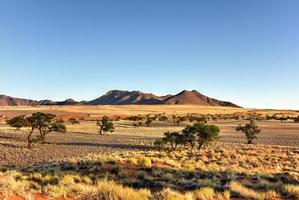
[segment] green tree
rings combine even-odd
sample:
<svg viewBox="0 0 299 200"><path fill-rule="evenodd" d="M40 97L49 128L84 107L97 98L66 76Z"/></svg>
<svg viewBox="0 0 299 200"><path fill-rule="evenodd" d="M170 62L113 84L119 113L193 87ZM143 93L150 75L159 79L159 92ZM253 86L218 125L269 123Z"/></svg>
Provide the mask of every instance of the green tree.
<svg viewBox="0 0 299 200"><path fill-rule="evenodd" d="M243 126L240 124L237 128L236 126L236 131L239 132L243 132L245 135L247 139L247 143L250 144L252 144L252 141L255 139L257 139L257 133L258 135L261 131L262 130L258 128L260 127L258 127L253 119L251 119L250 118L249 123L248 123Z"/></svg>
<svg viewBox="0 0 299 200"><path fill-rule="evenodd" d="M97 120L97 126L99 126L99 134L102 135L103 133L104 131L104 133L109 132L114 132L115 128L113 123L111 119L109 117L105 116L100 120Z"/></svg>

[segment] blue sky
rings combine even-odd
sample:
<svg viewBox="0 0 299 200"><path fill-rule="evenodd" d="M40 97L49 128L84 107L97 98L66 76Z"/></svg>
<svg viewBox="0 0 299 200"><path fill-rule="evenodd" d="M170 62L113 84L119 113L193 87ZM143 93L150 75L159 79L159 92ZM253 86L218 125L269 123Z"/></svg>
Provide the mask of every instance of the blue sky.
<svg viewBox="0 0 299 200"><path fill-rule="evenodd" d="M299 109L299 0L207 0L203 1L161 0L129 0L125 1L75 0L0 0L0 93L12 96L39 99L62 100L71 97L77 100L90 100L99 96L111 89L139 90L160 95L177 93L184 89L195 89L209 96L233 102L245 107L268 108L286 108Z"/></svg>

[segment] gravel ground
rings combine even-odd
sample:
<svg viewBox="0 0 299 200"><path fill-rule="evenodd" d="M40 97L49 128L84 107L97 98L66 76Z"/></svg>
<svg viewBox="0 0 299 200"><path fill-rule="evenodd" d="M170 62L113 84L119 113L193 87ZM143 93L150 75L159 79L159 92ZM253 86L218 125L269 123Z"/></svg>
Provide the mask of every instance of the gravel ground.
<svg viewBox="0 0 299 200"><path fill-rule="evenodd" d="M26 165L41 162L48 162L54 160L60 160L72 157L86 155L92 153L103 153L121 151L131 151L149 148L151 146L144 144L149 144L157 138L162 136L164 131L173 130L179 130L184 127L150 127L134 128L121 122L116 125L116 132L106 136L99 136L96 132L96 128L93 122L84 122L77 126L69 126L68 129L71 132L64 134L58 134L52 133L48 135L46 144L34 144L34 148L31 150L26 149L26 133L21 131L13 131L2 125L0 131L0 165ZM261 123L263 131L256 142L260 144L278 145L285 146L292 146L299 147L299 124ZM221 129L220 142L237 143L246 143L243 135L234 131L237 122L233 123L216 123Z"/></svg>
<svg viewBox="0 0 299 200"><path fill-rule="evenodd" d="M101 136L94 134L69 133L67 134L50 134L48 135L46 144L34 144L34 148L30 150L26 149L25 134L0 132L0 165L24 165L55 160L59 160L71 157L86 155L92 153L107 153L107 151L120 151L124 150L129 151L144 149L146 148L140 144L146 142L145 140L137 137L129 136L121 136L117 135ZM146 139L150 141L150 138Z"/></svg>

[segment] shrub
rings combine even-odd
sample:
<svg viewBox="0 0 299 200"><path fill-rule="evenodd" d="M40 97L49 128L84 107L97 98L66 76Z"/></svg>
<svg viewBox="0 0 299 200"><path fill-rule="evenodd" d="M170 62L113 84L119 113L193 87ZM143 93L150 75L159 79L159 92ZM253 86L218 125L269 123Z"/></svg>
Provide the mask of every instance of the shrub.
<svg viewBox="0 0 299 200"><path fill-rule="evenodd" d="M144 123L144 125L145 123L147 127L149 127L155 119L155 117L150 117L152 116L148 115L147 114L146 119Z"/></svg>
<svg viewBox="0 0 299 200"><path fill-rule="evenodd" d="M72 125L76 124L80 124L80 123L77 119L73 118L71 118L68 120Z"/></svg>
<svg viewBox="0 0 299 200"><path fill-rule="evenodd" d="M159 116L158 120L161 121L167 121L168 119L168 117L164 115L160 115L162 116Z"/></svg>
<svg viewBox="0 0 299 200"><path fill-rule="evenodd" d="M185 116L177 116L175 120L176 125L178 126L183 122L187 119L186 118Z"/></svg>

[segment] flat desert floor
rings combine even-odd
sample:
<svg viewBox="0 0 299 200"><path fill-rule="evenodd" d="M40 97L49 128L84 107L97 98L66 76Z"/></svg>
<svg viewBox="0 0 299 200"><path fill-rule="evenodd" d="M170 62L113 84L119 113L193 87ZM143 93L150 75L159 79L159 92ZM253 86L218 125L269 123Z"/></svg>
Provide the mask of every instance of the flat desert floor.
<svg viewBox="0 0 299 200"><path fill-rule="evenodd" d="M1 164L8 165L31 164L43 161L62 159L75 156L85 155L91 153L101 153L109 151L119 151L124 150L129 151L150 148L155 140L162 137L164 132L171 131L179 131L183 129L185 125L176 126L171 123L154 122L150 127L141 127L135 128L132 122L124 120L114 122L116 131L103 136L98 135L98 130L95 121L83 121L79 124L71 125L67 125L68 132L64 134L50 133L47 137L47 144L35 144L35 148L30 151L26 149L26 130L16 130L11 128L4 124L0 124L0 156ZM274 121L259 121L258 124L262 131L259 135L255 143L260 144L299 147L299 123L293 123ZM246 143L244 135L235 131L235 127L239 124L245 124L247 121L226 121L210 122L221 128L220 137L218 142L231 143L233 145L239 143Z"/></svg>

